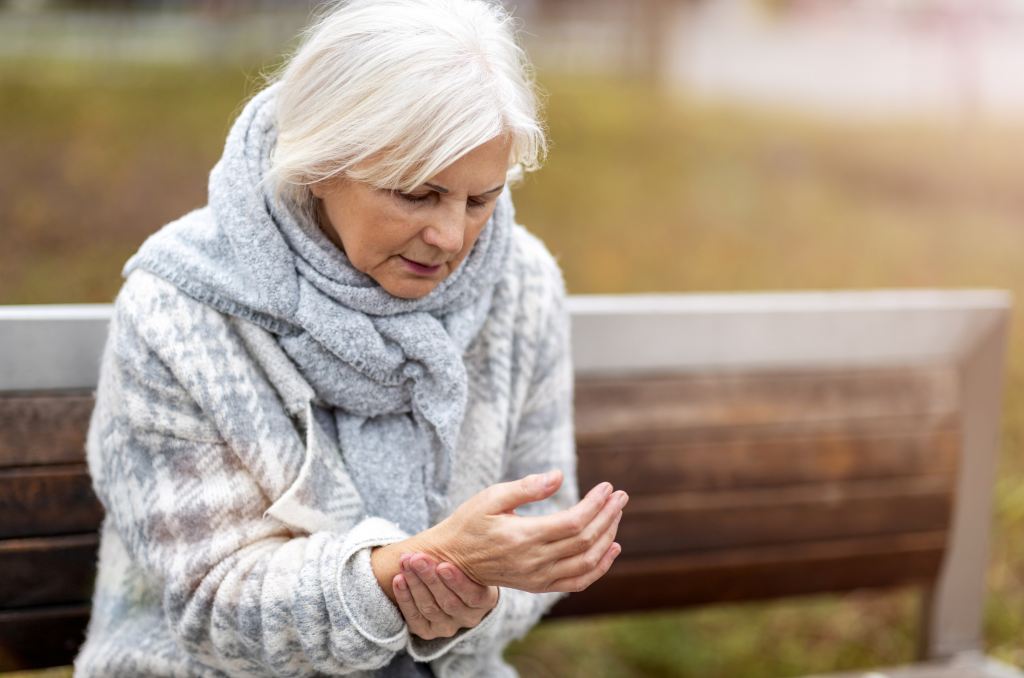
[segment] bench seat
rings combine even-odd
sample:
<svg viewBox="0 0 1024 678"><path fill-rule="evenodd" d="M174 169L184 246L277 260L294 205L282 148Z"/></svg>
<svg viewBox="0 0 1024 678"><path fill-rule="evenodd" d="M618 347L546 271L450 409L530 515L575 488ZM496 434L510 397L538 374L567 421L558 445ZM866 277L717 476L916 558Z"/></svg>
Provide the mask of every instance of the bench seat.
<svg viewBox="0 0 1024 678"><path fill-rule="evenodd" d="M999 291L673 295L570 298L576 383L575 417L581 490L607 479L632 495L618 532L624 551L607 575L585 591L562 600L551 613L559 617L630 612L876 587L914 586L925 593L919 655L933 662L883 671L842 674L844 678L1006 678L1024 673L980 656L984 590L1010 297ZM80 307L0 307L0 572L0 671L65 665L74 657L87 625L102 509L92 492L83 450L110 306Z"/></svg>

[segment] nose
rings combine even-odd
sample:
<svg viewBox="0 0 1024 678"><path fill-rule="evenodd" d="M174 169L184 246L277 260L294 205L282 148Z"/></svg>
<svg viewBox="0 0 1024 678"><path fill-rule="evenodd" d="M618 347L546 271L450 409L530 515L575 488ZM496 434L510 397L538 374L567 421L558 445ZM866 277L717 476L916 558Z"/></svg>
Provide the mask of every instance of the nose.
<svg viewBox="0 0 1024 678"><path fill-rule="evenodd" d="M427 244L438 248L451 255L457 254L463 248L465 229L465 208L450 205L437 211L433 220L423 231L423 239Z"/></svg>

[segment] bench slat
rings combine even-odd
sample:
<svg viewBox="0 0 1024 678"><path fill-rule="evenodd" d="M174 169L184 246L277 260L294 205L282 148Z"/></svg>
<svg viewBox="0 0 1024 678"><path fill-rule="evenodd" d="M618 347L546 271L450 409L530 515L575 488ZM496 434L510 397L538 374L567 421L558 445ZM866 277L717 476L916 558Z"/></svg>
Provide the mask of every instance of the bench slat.
<svg viewBox="0 0 1024 678"><path fill-rule="evenodd" d="M94 494L87 467L83 464L9 469L0 470L0 538L7 538L67 534L94 531L98 529L104 515L102 506Z"/></svg>
<svg viewBox="0 0 1024 678"><path fill-rule="evenodd" d="M956 416L959 406L957 374L949 368L918 367L882 370L852 370L844 372L802 372L751 374L711 374L656 376L589 377L576 379L575 419L578 442L583 445L621 442L657 442L665 432L768 426L779 432L814 425L842 423L853 431L876 420L919 418L940 422Z"/></svg>
<svg viewBox="0 0 1024 678"><path fill-rule="evenodd" d="M864 587L881 587L929 583L937 577L947 539L946 532L936 532L719 551L678 556L617 561L605 576L581 593L573 594L558 603L550 614L554 617L651 610L722 602L764 599L785 596L846 591Z"/></svg>
<svg viewBox="0 0 1024 678"><path fill-rule="evenodd" d="M684 553L772 544L789 544L827 539L838 539L941 530L948 528L952 506L952 477L925 478L826 484L727 492L681 493L675 495L641 496L631 500L620 523L617 540L623 547L622 560L658 554Z"/></svg>
<svg viewBox="0 0 1024 678"><path fill-rule="evenodd" d="M0 570L4 576L0 578L0 609L22 608L39 605L49 605L87 602L92 594L99 540L98 533L77 535L0 541Z"/></svg>
<svg viewBox="0 0 1024 678"><path fill-rule="evenodd" d="M77 605L31 610L0 612L0 672L26 670L71 664L83 640L91 608L87 605Z"/></svg>
<svg viewBox="0 0 1024 678"><path fill-rule="evenodd" d="M89 420L94 404L93 396L83 393L21 396L0 396L0 467L33 466L51 464L80 463L85 461L85 439Z"/></svg>
<svg viewBox="0 0 1024 678"><path fill-rule="evenodd" d="M932 661L909 665L813 676L807 678L1024 678L1024 673L1015 667L984 656L979 652L968 652L949 661Z"/></svg>
<svg viewBox="0 0 1024 678"><path fill-rule="evenodd" d="M585 490L606 479L635 496L684 491L789 485L813 482L955 474L960 440L959 429L949 425L933 428L922 426L920 421L904 421L896 430L852 434L837 430L777 436L759 431L735 431L722 442L680 442L675 444L633 445L579 445L579 486Z"/></svg>

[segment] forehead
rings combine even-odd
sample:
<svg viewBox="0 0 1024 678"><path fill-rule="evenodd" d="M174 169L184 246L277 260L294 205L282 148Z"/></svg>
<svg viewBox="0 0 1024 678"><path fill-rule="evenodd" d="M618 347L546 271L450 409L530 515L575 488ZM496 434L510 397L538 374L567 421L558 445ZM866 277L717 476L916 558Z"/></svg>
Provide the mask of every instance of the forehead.
<svg viewBox="0 0 1024 678"><path fill-rule="evenodd" d="M498 137L474 148L425 181L452 190L451 184L457 184L453 188L474 191L487 191L501 185L509 168L511 153L511 141Z"/></svg>

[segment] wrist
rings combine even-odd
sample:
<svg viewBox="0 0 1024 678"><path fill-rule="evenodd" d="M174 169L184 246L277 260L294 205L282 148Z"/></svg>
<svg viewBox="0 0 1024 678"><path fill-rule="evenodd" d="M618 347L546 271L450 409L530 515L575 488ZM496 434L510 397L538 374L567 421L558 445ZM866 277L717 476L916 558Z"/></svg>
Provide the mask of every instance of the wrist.
<svg viewBox="0 0 1024 678"><path fill-rule="evenodd" d="M436 564L448 562L460 567L462 566L456 559L455 551L451 547L451 541L448 535L450 523L446 520L414 536L410 541L415 540L413 546L415 550L409 551L423 553L433 558Z"/></svg>
<svg viewBox="0 0 1024 678"><path fill-rule="evenodd" d="M443 549L439 545L440 540L436 538L435 528L431 528L423 532L398 542L374 548L371 552L371 567L377 580L378 584L392 602L397 603L392 584L395 577L401 573L400 559L403 554L416 553L423 553L435 559L436 563L453 561L448 560Z"/></svg>

